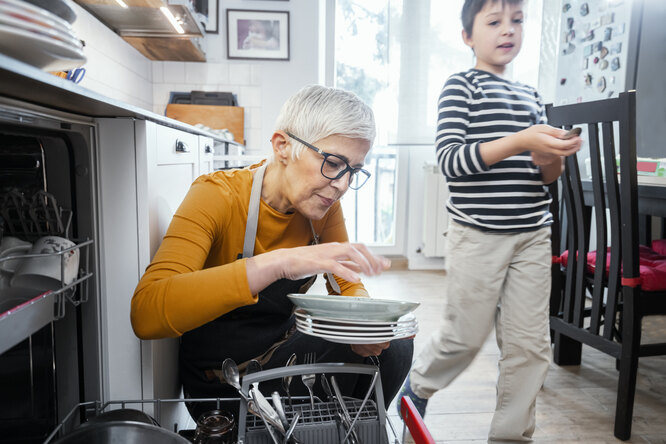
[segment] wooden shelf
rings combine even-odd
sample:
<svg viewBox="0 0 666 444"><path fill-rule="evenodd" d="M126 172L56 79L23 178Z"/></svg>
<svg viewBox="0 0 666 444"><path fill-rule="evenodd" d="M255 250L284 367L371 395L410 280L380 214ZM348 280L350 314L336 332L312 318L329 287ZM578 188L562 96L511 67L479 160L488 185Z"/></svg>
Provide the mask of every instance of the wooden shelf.
<svg viewBox="0 0 666 444"><path fill-rule="evenodd" d="M205 62L206 60L204 52L192 39L186 38L164 37L123 37L123 39L129 43L145 56L151 60L160 61L184 61Z"/></svg>

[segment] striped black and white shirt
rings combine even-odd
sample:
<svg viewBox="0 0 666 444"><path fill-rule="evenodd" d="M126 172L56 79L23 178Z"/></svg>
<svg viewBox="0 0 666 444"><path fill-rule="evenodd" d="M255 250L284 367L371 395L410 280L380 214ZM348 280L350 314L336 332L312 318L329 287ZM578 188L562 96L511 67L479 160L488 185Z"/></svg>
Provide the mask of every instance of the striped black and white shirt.
<svg viewBox="0 0 666 444"><path fill-rule="evenodd" d="M457 222L486 231L525 231L534 230L552 223L552 216L549 211L550 196L543 183L540 169L533 163L529 151L505 159L490 166L486 165L480 156L479 143L492 141L519 131L535 124L546 123L545 108L539 95L534 88L518 83L508 81L488 72L473 69L450 76L444 86L439 97L436 145L438 166L447 178L450 195L447 205L450 216Z"/></svg>

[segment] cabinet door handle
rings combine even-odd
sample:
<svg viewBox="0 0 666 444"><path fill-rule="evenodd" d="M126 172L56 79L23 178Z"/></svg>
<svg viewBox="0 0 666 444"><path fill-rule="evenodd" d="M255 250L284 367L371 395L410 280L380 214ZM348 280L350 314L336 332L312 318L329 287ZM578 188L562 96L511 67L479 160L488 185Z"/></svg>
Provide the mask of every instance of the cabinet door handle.
<svg viewBox="0 0 666 444"><path fill-rule="evenodd" d="M175 151L178 152L182 153L186 153L190 152L190 150L187 144L184 142L180 140L176 140L175 147Z"/></svg>
<svg viewBox="0 0 666 444"><path fill-rule="evenodd" d="M213 152L213 150L210 145L206 145L204 151L207 154L209 154Z"/></svg>

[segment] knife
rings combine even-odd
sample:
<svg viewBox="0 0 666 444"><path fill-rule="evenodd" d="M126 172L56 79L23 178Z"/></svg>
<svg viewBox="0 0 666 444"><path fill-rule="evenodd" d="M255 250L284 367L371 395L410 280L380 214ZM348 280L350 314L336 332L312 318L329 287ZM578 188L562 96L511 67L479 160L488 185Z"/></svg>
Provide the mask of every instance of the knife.
<svg viewBox="0 0 666 444"><path fill-rule="evenodd" d="M331 376L331 384L339 404L341 406L343 418L345 424L348 431L349 438L352 443L362 444L355 431L350 427L352 420L350 416L335 377L336 376Z"/></svg>

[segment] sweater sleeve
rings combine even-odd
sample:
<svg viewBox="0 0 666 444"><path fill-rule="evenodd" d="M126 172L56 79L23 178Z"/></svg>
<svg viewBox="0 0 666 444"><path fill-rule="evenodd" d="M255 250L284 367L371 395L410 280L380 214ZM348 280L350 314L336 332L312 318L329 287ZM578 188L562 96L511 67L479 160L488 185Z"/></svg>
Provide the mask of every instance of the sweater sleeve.
<svg viewBox="0 0 666 444"><path fill-rule="evenodd" d="M439 167L445 176L451 178L465 176L489 170L481 157L479 150L479 141L468 145L465 140L470 123L470 103L472 99L473 90L467 79L461 73L450 77L442 89L438 102L438 113L436 143L436 154Z"/></svg>
<svg viewBox="0 0 666 444"><path fill-rule="evenodd" d="M347 242L349 241L342 209L339 200L328 212L325 225L321 230L320 238L321 243L332 242ZM368 293L361 282L357 283L352 283L334 275L334 277L340 288L342 295L349 296L362 296L367 297ZM327 280L326 286L330 295L334 292Z"/></svg>
<svg viewBox="0 0 666 444"><path fill-rule="evenodd" d="M240 306L256 303L257 298L250 293L245 266L245 259L235 260L225 264L203 269L213 243L225 242L219 233L224 233L223 227L229 221L231 209L228 201L216 191L215 187L204 181L197 181L192 186L173 218L164 238L151 263L138 284L131 302L131 322L136 335L144 340L178 336L204 324ZM214 206L211 202L220 202Z"/></svg>

